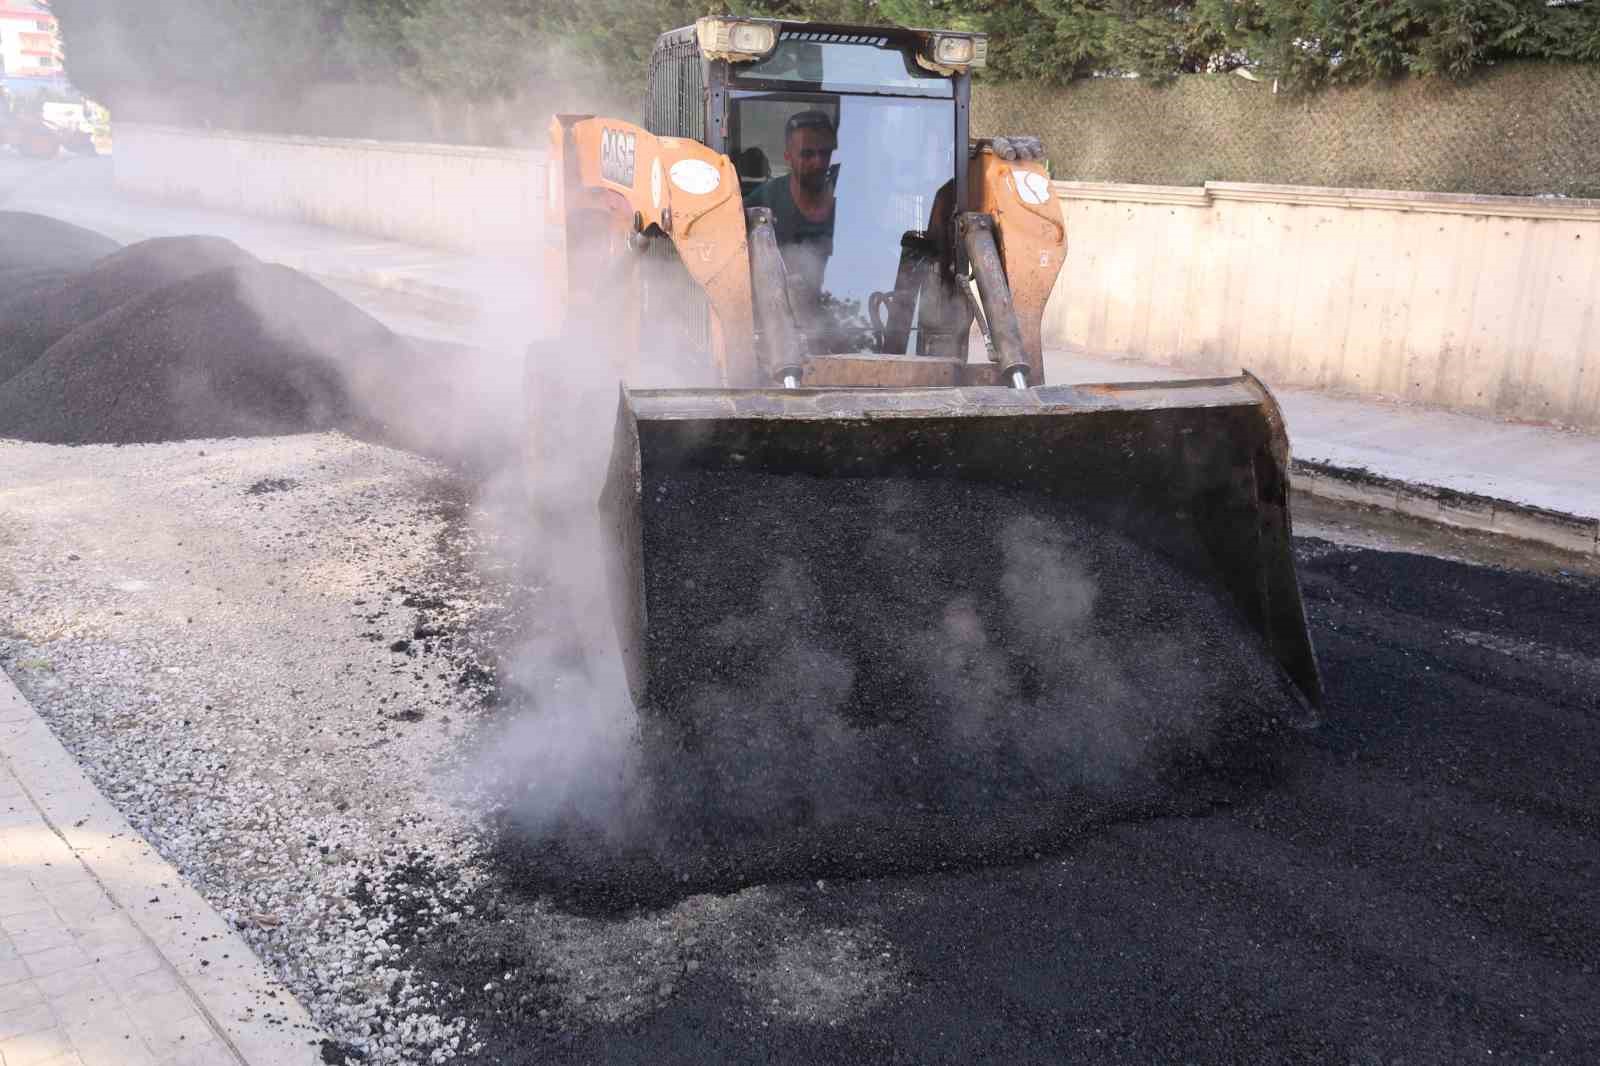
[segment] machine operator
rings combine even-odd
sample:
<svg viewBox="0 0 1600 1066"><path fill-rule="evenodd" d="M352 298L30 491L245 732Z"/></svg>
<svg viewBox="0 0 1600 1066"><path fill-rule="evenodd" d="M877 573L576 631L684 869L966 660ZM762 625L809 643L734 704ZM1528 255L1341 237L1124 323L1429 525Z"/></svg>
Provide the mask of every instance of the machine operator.
<svg viewBox="0 0 1600 1066"><path fill-rule="evenodd" d="M783 157L789 168L788 174L768 180L751 191L744 200L746 207L766 207L772 211L776 236L787 266L812 276L813 288L821 288L821 267L831 253L835 214L835 196L829 181L831 159L837 143L834 125L828 113L820 110L807 110L794 114L786 121Z"/></svg>

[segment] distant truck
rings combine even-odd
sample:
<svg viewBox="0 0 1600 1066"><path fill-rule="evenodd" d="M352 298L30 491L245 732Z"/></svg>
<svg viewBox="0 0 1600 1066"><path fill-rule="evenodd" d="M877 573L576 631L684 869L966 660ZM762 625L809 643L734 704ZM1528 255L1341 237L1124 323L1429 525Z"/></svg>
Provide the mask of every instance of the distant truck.
<svg viewBox="0 0 1600 1066"><path fill-rule="evenodd" d="M48 109L44 117L17 113L7 109L0 109L0 146L9 147L25 157L41 159L54 159L63 149L78 154L93 154L97 151L88 123L84 121L81 105L46 105L46 109L56 106L76 108L78 121L58 125L50 119Z"/></svg>

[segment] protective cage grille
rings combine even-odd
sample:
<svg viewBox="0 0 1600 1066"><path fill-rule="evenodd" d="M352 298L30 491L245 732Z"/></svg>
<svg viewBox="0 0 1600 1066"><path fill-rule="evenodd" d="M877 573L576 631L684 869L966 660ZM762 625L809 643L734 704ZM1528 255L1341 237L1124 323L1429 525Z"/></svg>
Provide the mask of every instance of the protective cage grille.
<svg viewBox="0 0 1600 1066"><path fill-rule="evenodd" d="M645 125L650 132L664 136L682 137L704 142L705 124L704 64L695 34L691 31L662 36L652 54L647 85Z"/></svg>
<svg viewBox="0 0 1600 1066"><path fill-rule="evenodd" d="M684 266L674 243L665 238L649 242L642 267L641 305L647 337L653 331L657 341L678 350L704 354L710 350L710 305L706 294ZM680 137L705 143L705 68L696 33L691 28L661 36L651 55L645 105L645 128L660 136Z"/></svg>
<svg viewBox="0 0 1600 1066"><path fill-rule="evenodd" d="M780 33L780 40L791 40L824 43L837 43L855 45L864 45L876 47L888 47L889 37L881 35L840 33L819 31L785 30Z"/></svg>

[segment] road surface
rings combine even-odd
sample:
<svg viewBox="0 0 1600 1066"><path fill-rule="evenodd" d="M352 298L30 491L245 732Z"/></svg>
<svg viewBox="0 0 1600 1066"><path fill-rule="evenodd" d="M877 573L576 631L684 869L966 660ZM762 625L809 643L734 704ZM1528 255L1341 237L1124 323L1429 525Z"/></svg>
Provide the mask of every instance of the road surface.
<svg viewBox="0 0 1600 1066"><path fill-rule="evenodd" d="M483 896L491 919L417 950L440 982L468 988L457 1007L479 1015L484 1061L649 1063L758 1062L1335 1062L1339 1063L1594 1062L1600 1054L1600 659L1600 585L1592 577L1499 570L1441 558L1300 540L1296 549L1329 697L1324 725L1298 742L1282 780L1241 805L1197 817L1163 818L1106 829L1024 865L817 884L798 866L791 882L755 890L764 914L793 913L796 928L841 930L833 954L769 921L757 928L756 943L737 948L739 923L722 923L723 943L689 945L657 996L619 1020L574 1025L550 998L554 947L518 932L542 904L518 896L516 869L502 868ZM841 997L831 1018L790 1010L781 973L800 984L836 982ZM595 938L648 921L648 914L594 920ZM692 940L664 917L654 942ZM766 959L765 983L751 981L752 957Z"/></svg>

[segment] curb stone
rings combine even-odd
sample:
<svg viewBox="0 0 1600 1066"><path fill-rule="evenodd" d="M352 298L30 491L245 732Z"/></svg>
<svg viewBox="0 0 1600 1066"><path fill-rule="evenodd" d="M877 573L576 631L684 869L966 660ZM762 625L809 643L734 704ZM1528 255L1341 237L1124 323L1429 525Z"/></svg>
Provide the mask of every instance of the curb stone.
<svg viewBox="0 0 1600 1066"><path fill-rule="evenodd" d="M1362 468L1341 467L1316 461L1294 460L1291 464L1292 489L1317 498L1385 510L1444 526L1479 531L1525 541L1530 541L1587 556L1600 556L1600 519L1425 484L1384 477Z"/></svg>
<svg viewBox="0 0 1600 1066"><path fill-rule="evenodd" d="M0 670L0 756L27 794L21 810L35 812L38 823L28 829L58 838L115 906L132 924L238 1061L248 1066L310 1066L323 1061L320 1049L329 1038L285 987L273 977L238 933L132 826L100 792L7 675Z"/></svg>

